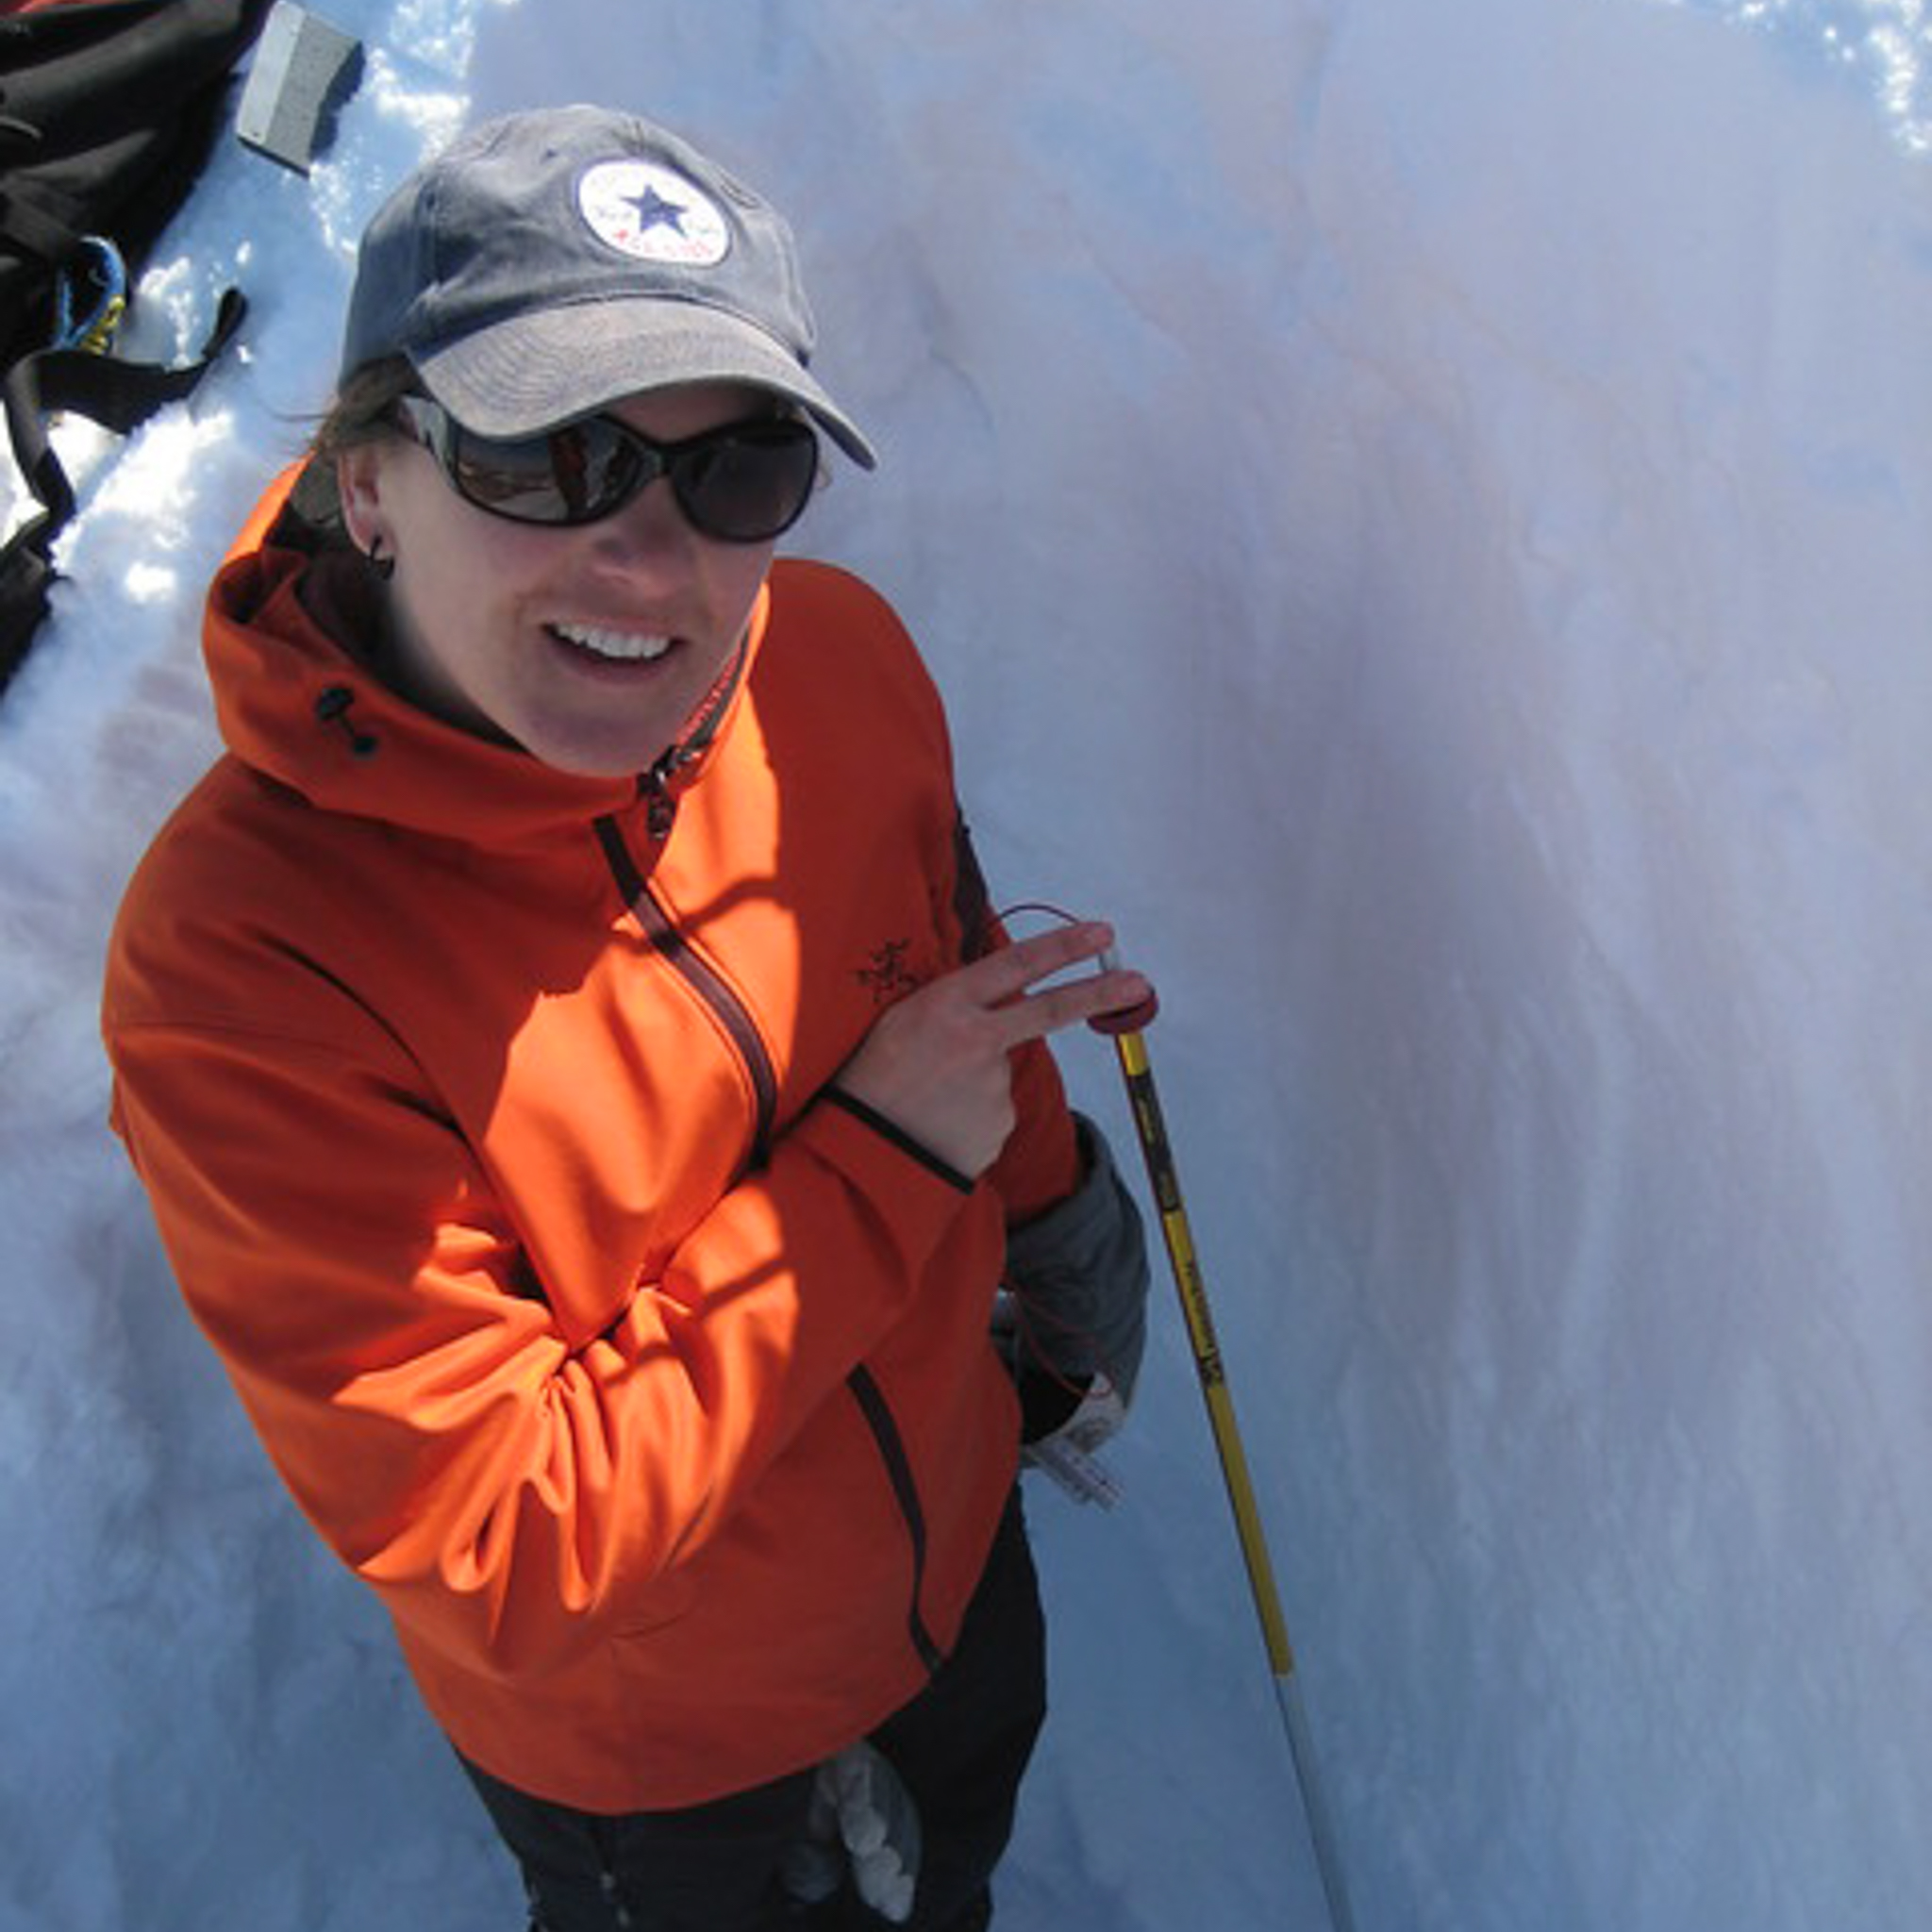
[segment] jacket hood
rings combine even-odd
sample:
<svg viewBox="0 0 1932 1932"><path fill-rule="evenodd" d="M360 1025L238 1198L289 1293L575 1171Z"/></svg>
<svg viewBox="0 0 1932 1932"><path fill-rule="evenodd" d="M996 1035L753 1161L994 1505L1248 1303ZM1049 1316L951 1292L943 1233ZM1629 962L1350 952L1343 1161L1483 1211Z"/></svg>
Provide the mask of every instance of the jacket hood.
<svg viewBox="0 0 1932 1932"><path fill-rule="evenodd" d="M341 640L378 635L379 615L362 566L348 555L317 549L287 502L299 472L291 470L267 491L212 582L204 617L204 650L221 735L238 759L317 807L488 846L525 842L625 808L636 801L648 775L586 776L557 770L515 747L475 737L428 714L396 693ZM679 788L695 777L702 753L738 702L768 615L769 589L761 590L730 686L719 693L670 784Z"/></svg>

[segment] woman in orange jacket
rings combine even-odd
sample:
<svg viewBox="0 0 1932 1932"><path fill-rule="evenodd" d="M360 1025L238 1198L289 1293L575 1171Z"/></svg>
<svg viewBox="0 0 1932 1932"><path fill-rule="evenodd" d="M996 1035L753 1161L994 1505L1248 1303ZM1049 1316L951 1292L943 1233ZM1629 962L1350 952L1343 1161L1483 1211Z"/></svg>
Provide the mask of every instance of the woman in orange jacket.
<svg viewBox="0 0 1932 1932"><path fill-rule="evenodd" d="M832 568L774 558L819 476L821 434L870 469L871 447L809 371L812 333L787 225L761 199L672 135L634 117L570 108L481 126L402 185L363 237L335 407L308 463L273 487L211 587L205 643L226 753L159 834L123 903L105 990L117 1125L147 1187L180 1284L301 1508L387 1606L418 1684L524 1866L534 1924L554 1932L748 1932L899 1921L926 1932L977 1928L1042 1707L1038 1603L1015 1492L1019 1407L988 1324L1003 1277L1025 1312L1031 1280L1089 1306L1052 1351L1066 1376L1132 1380L1145 1276L1137 1224L1098 1137L1067 1108L1044 1037L1146 994L1132 973L1062 974L1106 949L1107 928L1083 923L1009 945L991 914L959 823L941 708L908 638L875 593ZM845 1866L842 1837L884 1853Z"/></svg>

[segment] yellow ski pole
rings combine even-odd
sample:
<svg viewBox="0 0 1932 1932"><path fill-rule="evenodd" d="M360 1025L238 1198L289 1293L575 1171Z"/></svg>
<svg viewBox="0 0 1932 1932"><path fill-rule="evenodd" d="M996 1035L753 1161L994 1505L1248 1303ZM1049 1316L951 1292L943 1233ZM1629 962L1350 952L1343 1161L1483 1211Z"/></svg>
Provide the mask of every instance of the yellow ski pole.
<svg viewBox="0 0 1932 1932"><path fill-rule="evenodd" d="M1192 1241L1172 1150L1141 1029L1153 1017L1158 1005L1151 997L1143 1006L1088 1023L1113 1039L1194 1357L1270 1663L1321 1882L1334 1932L1354 1932L1354 1921L1264 1534L1247 1469L1203 1277Z"/></svg>

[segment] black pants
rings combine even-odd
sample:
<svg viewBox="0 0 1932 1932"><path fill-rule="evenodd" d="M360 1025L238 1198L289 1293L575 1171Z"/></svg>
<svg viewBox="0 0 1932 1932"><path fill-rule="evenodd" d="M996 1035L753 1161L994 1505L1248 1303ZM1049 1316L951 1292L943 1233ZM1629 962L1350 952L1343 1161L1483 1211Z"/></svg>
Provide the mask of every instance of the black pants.
<svg viewBox="0 0 1932 1932"><path fill-rule="evenodd" d="M878 1932L886 1924L847 1895L803 1916L784 1896L777 1870L786 1848L803 1835L813 1777L808 1771L688 1809L597 1816L529 1796L465 1762L465 1768L523 1870L534 1924L545 1932ZM1044 1637L1037 1583L1017 1492L1010 1501L954 1653L923 1691L871 1736L910 1790L922 1817L924 1849L917 1897L907 1932L975 1932L988 1923L990 1878L1010 1835L1018 1788L1045 1713Z"/></svg>

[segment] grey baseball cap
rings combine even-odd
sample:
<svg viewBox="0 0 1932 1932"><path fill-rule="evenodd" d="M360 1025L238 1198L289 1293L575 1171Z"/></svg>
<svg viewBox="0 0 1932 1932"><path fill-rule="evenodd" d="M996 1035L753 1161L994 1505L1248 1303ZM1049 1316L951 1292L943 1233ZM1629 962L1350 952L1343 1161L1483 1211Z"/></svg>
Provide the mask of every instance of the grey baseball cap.
<svg viewBox="0 0 1932 1932"><path fill-rule="evenodd" d="M874 467L872 445L808 371L816 338L790 226L767 202L675 135L641 118L583 105L509 114L469 130L405 180L372 219L360 243L341 356L342 377L378 358L407 356L431 396L478 435L510 437L538 433L641 391L702 381L744 382L796 401L862 467Z"/></svg>

